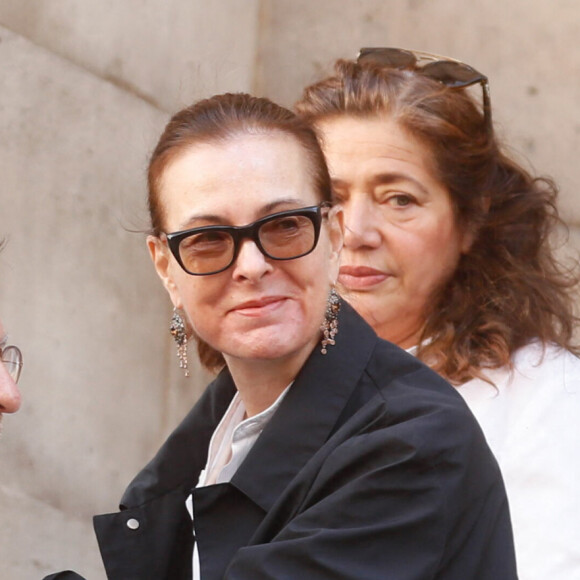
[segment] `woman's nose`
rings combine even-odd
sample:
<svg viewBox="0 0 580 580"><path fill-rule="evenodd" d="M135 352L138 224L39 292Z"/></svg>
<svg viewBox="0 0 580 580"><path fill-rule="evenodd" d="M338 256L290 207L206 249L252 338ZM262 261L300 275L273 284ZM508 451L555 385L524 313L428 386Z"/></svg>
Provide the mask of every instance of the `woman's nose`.
<svg viewBox="0 0 580 580"><path fill-rule="evenodd" d="M246 239L241 244L234 266L233 275L234 279L242 279L257 280L274 268L271 263L258 247L254 241Z"/></svg>
<svg viewBox="0 0 580 580"><path fill-rule="evenodd" d="M345 248L351 249L355 249L363 247L376 248L381 244L381 235L379 227L378 229L376 210L365 196L357 200L353 200L343 205L345 225L344 244Z"/></svg>

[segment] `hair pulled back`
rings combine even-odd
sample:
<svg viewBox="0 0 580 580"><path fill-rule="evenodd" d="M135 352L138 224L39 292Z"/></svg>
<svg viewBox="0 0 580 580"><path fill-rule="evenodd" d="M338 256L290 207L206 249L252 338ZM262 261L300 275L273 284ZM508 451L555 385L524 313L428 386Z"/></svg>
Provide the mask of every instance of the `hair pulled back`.
<svg viewBox="0 0 580 580"><path fill-rule="evenodd" d="M224 142L243 134L267 135L285 135L294 138L301 147L313 181L314 189L318 194L320 201L331 201L330 180L325 160L314 130L306 122L291 111L276 104L265 98L259 98L243 93L227 93L201 100L175 114L167 124L150 158L148 169L148 204L151 223L151 234L158 237L164 230L164 210L160 195L164 172L171 163L191 147L200 144L213 144ZM201 363L207 370L216 371L226 364L221 354L195 335Z"/></svg>

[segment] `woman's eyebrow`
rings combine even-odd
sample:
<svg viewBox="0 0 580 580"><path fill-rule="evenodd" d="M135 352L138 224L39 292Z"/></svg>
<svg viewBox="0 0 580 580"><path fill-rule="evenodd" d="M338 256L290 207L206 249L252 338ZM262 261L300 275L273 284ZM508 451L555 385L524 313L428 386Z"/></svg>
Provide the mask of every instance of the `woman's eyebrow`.
<svg viewBox="0 0 580 580"><path fill-rule="evenodd" d="M200 221L208 223L220 224L223 223L223 219L219 215L213 214L203 214L199 215L195 215L191 216L182 222L179 226L179 231L189 229L195 227L195 224Z"/></svg>
<svg viewBox="0 0 580 580"><path fill-rule="evenodd" d="M422 183L413 177L407 174L398 172L386 172L384 173L380 173L372 176L368 182L371 187L376 187L382 185L387 185L399 182L408 182L413 184L425 193L429 192ZM346 187L348 188L350 184L349 180L342 178L332 178L331 181L332 186L336 188Z"/></svg>
<svg viewBox="0 0 580 580"><path fill-rule="evenodd" d="M302 206L304 202L303 200L296 198L292 198L284 198L273 201L265 205L261 209L261 213L266 214L278 208L282 205L293 205Z"/></svg>
<svg viewBox="0 0 580 580"><path fill-rule="evenodd" d="M427 190L422 183L410 175L404 173L396 172L388 173L381 173L374 176L371 180L371 185L374 187L380 185L387 185L392 183L403 182L409 182L413 184L427 194Z"/></svg>
<svg viewBox="0 0 580 580"><path fill-rule="evenodd" d="M203 214L193 215L180 224L179 231L194 228L196 223L201 222L209 223L219 225L228 225L228 220L225 220L223 216L216 214L211 214ZM261 207L259 211L259 216L266 215L282 205L295 204L293 205L302 206L304 202L301 199L288 197L289 198L282 198L268 203Z"/></svg>

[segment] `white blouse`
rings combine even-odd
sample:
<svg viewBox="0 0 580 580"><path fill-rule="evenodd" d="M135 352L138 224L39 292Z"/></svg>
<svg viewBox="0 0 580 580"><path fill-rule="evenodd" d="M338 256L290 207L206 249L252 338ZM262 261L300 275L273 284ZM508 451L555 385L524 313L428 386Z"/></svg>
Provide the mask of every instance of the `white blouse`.
<svg viewBox="0 0 580 580"><path fill-rule="evenodd" d="M520 580L580 580L580 359L567 351L549 345L543 352L542 345L536 342L521 349L514 354L515 371L500 369L487 371L486 375L495 383L495 387L478 378L459 386L458 390L479 422L501 468L509 500Z"/></svg>

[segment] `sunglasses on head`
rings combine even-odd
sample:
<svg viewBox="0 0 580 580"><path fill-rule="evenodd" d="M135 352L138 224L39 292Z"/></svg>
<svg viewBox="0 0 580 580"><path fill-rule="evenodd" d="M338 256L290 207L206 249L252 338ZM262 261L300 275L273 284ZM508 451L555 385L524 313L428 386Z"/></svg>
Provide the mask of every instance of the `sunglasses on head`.
<svg viewBox="0 0 580 580"><path fill-rule="evenodd" d="M484 120L487 132L490 136L493 130L492 123L489 82L487 77L469 65L454 59L420 51L386 47L361 48L357 58L357 63L371 63L381 66L392 68L414 70L450 88L464 88L477 84L481 84L483 93L483 110ZM427 61L423 65L421 61Z"/></svg>

